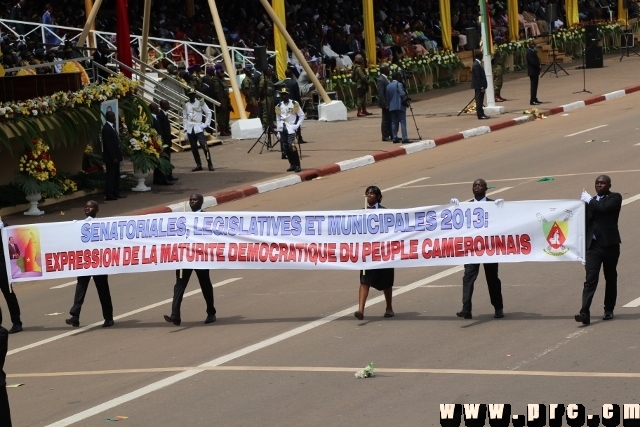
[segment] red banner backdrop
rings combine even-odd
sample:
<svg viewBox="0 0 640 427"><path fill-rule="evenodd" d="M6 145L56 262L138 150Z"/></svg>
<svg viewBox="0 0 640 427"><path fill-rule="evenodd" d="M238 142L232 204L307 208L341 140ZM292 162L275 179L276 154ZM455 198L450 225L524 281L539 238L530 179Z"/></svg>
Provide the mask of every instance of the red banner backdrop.
<svg viewBox="0 0 640 427"><path fill-rule="evenodd" d="M116 9L116 26L117 48L117 57L120 62L132 68L132 58L130 40L130 32L128 14L128 7L127 0L117 0ZM131 79L131 72L121 68L122 73Z"/></svg>

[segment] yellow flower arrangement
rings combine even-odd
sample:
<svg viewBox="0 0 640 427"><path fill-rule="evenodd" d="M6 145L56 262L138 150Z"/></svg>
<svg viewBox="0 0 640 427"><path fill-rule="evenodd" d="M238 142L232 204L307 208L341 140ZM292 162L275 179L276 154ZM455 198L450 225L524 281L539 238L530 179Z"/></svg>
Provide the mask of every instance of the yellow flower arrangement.
<svg viewBox="0 0 640 427"><path fill-rule="evenodd" d="M56 176L57 171L51 158L47 153L51 148L39 138L35 138L32 140L34 148L32 149L27 149L24 155L20 158L19 165L20 172L30 176L41 182L49 180Z"/></svg>
<svg viewBox="0 0 640 427"><path fill-rule="evenodd" d="M150 126L149 120L143 115L132 121L130 131L122 119L120 129L120 135L123 148L132 161L134 168L144 173L157 168L169 172L172 167L168 161L163 157L163 147L161 139L157 131Z"/></svg>

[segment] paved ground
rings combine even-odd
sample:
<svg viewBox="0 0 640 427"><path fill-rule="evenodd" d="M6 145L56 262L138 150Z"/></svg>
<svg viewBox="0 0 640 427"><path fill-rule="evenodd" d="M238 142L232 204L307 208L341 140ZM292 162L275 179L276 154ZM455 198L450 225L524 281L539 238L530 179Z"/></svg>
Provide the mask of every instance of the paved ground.
<svg viewBox="0 0 640 427"><path fill-rule="evenodd" d="M471 197L470 183L477 177L486 177L495 196L511 200L577 198L584 187L592 192L595 175L610 173L614 188L626 199L620 222L624 244L619 268L619 293L615 321L602 323L598 317L603 296L602 285L594 298L592 326L583 327L572 320L579 306L584 271L578 263L529 263L500 265L506 318L494 321L483 277L477 280L473 320L459 320L461 267L396 269L395 318L384 319L380 293L372 291L364 322L353 319L358 286L355 272L225 270L212 272L219 322L204 326L204 305L194 278L183 304L183 324L177 328L161 320L169 312L173 281L171 272L110 276L117 326L106 330L96 327L102 322L95 291L90 288L78 331L65 326L64 320L73 298L73 284L65 280L27 283L16 288L24 313L25 332L11 336L7 362L8 382L25 384L9 390L15 426L104 425L106 419L125 415L130 426L218 425L235 426L337 426L438 425L440 403L509 403L514 414L525 414L527 403L582 403L588 414L600 414L603 403L638 403L638 318L637 258L640 220L638 151L637 95L630 95L550 118L461 141L229 203L212 209L282 211L360 208L363 188L374 183L383 189L385 205L398 208L445 203L452 197ZM390 144L376 141L375 117L334 124L309 123L308 135L314 167L388 148ZM222 167L214 173L183 174L184 180L166 192L133 195L123 201L102 204L104 214L116 214L180 200L190 191L215 192L248 182L223 182L227 174ZM479 125L474 118L437 117L424 119L426 139ZM240 155L239 151L226 159L263 159L261 174L248 183L282 175L277 169L282 163L275 153ZM597 95L637 83L631 78L617 80L617 57L602 70L611 72ZM352 374L370 362L376 363L378 377L357 381ZM428 97L413 108L454 114L453 100L447 110L430 110L444 99ZM516 98L518 84L526 91L523 77L506 83ZM555 78L544 77L540 98L546 101L544 86L558 84ZM568 92L577 72L571 70L563 85ZM576 100L568 95L547 105L555 106ZM525 102L514 101L513 115L520 115ZM232 142L223 149L237 146L246 152L247 142ZM469 92L452 92L451 98L467 99ZM83 217L76 208L70 208L65 217ZM357 153L328 150L341 144ZM322 125L328 135L339 139L319 140ZM449 120L449 127L434 128L441 121ZM543 176L554 177L553 181L537 182ZM53 213L42 220L59 220Z"/></svg>
<svg viewBox="0 0 640 427"><path fill-rule="evenodd" d="M259 145L247 154L254 141L240 141L226 138L223 145L211 149L216 172L189 172L194 166L192 154L188 152L174 154L172 158L176 168L174 175L181 179L176 185L167 187L153 186L152 192L132 194L125 200L113 202L100 201L103 216L111 216L184 201L193 192L213 194L288 175L285 171L289 164L280 158L280 153L266 151L259 155ZM510 101L497 104L505 107L506 113L498 118L479 122L474 115L456 116L474 95L467 82L453 88L433 90L421 95L414 95L413 110L422 139L434 139L482 125L488 125L521 116L525 110L529 110L529 80L524 71L506 74L502 95ZM333 163L397 148L399 144L380 141L380 109L370 108L374 115L366 118L355 118L355 111L349 112L349 121L326 123L308 120L304 126L304 138L310 142L302 147L303 154L302 165L304 170L315 169ZM540 110L545 110L640 84L637 71L640 64L640 57L632 56L619 61L620 54L606 56L604 69L586 69L586 84L583 83L583 71L575 68L582 63L576 62L563 65L570 75L548 73L541 79L539 88ZM47 214L40 221L60 221L60 210L66 213L65 218L82 216L81 208L87 198L46 207ZM408 116L409 135L412 140L419 140L413 120ZM19 214L10 216L11 224L28 223L30 219ZM524 126L520 131L535 133L536 123ZM572 93L582 90L584 86L593 93Z"/></svg>

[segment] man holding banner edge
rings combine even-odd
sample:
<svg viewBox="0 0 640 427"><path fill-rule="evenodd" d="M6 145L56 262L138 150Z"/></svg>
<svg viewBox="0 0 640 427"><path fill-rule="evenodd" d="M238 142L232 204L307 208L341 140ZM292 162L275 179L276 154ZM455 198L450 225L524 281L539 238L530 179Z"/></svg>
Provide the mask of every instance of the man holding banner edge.
<svg viewBox="0 0 640 427"><path fill-rule="evenodd" d="M495 310L494 318L500 318L504 317L503 306L503 301L501 291L501 282L498 276L498 263L485 263L483 264L491 302ZM480 264L464 264L463 289L463 307L461 311L456 313L457 316L467 319L472 319L472 297L474 288L474 284L479 272ZM470 202L493 202L500 207L504 201L503 199L494 200L486 197L487 184L484 179L479 178L474 181L472 185L472 189L474 197ZM459 205L459 200L455 198L451 198L451 204Z"/></svg>

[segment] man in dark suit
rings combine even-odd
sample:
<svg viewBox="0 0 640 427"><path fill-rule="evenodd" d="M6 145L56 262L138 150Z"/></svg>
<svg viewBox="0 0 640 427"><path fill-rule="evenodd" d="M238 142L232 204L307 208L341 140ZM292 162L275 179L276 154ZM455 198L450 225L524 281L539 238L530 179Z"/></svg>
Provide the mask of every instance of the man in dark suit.
<svg viewBox="0 0 640 427"><path fill-rule="evenodd" d="M9 282L9 279L6 272L6 263L2 239L0 239L0 289L6 300L13 326L9 331L9 333L15 333L23 331L20 315L20 309L16 294ZM9 249L11 258L14 259L11 253L11 246L13 239L11 236L9 239ZM5 226L9 226L5 222L4 224L0 218L0 230Z"/></svg>
<svg viewBox="0 0 640 427"><path fill-rule="evenodd" d="M529 48L526 53L527 71L528 75L530 79L530 105L540 105L541 103L537 98L537 94L539 78L541 67L540 61L536 49L536 44L532 40L529 44Z"/></svg>
<svg viewBox="0 0 640 427"><path fill-rule="evenodd" d="M8 349L8 331L1 326L2 320L2 312L0 308L0 426L7 427L11 427L12 425L10 413L10 409L8 397L6 389L6 375L3 369Z"/></svg>
<svg viewBox="0 0 640 427"><path fill-rule="evenodd" d="M93 55L93 62L103 67L106 67L109 61L107 47L105 43L99 43L97 49ZM109 77L109 73L107 71L100 68L96 67L100 82L107 79Z"/></svg>
<svg viewBox="0 0 640 427"><path fill-rule="evenodd" d="M103 126L102 130L103 158L106 170L106 174L105 191L107 200L116 200L119 198L125 198L126 196L120 194L119 190L120 168L120 163L123 159L121 151L118 133L116 129L116 120L114 111L107 111L106 116L106 122Z"/></svg>
<svg viewBox="0 0 640 427"><path fill-rule="evenodd" d="M169 119L170 103L166 100L161 100L160 103L160 109L157 114L160 127L160 135L162 139L163 145L163 150L170 162L171 158L172 148L171 150L172 142L171 125ZM179 180L179 178L175 178L171 172L168 176L168 179L173 182Z"/></svg>
<svg viewBox="0 0 640 427"><path fill-rule="evenodd" d="M20 256L20 251L18 246L15 242L13 237L9 237L8 247L10 258L11 259L18 259Z"/></svg>
<svg viewBox="0 0 640 427"><path fill-rule="evenodd" d="M389 108L389 103L387 98L386 89L390 82L388 78L390 71L388 64L382 64L380 67L380 75L376 81L378 104L381 109L382 113L381 127L382 141L388 141L392 139L391 120L391 114Z"/></svg>
<svg viewBox="0 0 640 427"><path fill-rule="evenodd" d="M162 139L162 129L160 121L159 113L160 109L157 103L151 103L149 106L152 116L152 127L159 135L163 145L164 145L164 141ZM153 183L156 185L173 185L173 181L169 180L168 176L164 174L155 168L154 173Z"/></svg>
<svg viewBox="0 0 640 427"><path fill-rule="evenodd" d="M194 269L181 269L176 271L176 283L174 286L174 293L171 316L164 315L164 320L177 326L181 325L181 314L180 309L183 297L185 291L192 273ZM206 303L206 308L207 316L205 320L205 324L216 322L216 310L214 306L214 298L212 285L209 274L209 270L205 269L196 269L195 272L198 278L202 293ZM202 212L203 198L202 194L192 194L189 199L189 204L192 212Z"/></svg>
<svg viewBox="0 0 640 427"><path fill-rule="evenodd" d="M501 291L501 282L498 276L498 263L483 264L491 302L495 311L494 318L500 318L504 317L503 306L503 301ZM467 319L472 319L472 297L474 289L474 284L479 272L480 264L464 264L463 289L463 307L461 311L456 313L457 316ZM469 202L495 202L496 206L501 206L504 201L503 199L494 200L486 197L487 185L485 179L477 179L473 182L472 189L474 196ZM460 204L458 199L452 198L451 203L456 205Z"/></svg>
<svg viewBox="0 0 640 427"><path fill-rule="evenodd" d="M91 277L92 277L96 286L102 310L104 321L102 328L110 327L114 325L113 316L113 309L108 280L108 275L95 275L93 276L81 276L77 278L77 284L74 299L74 303L70 311L71 318L65 320L65 323L74 327L79 327L79 317ZM95 219L99 210L99 206L96 201L90 200L85 204L84 211L87 216L86 221L91 221Z"/></svg>
<svg viewBox="0 0 640 427"><path fill-rule="evenodd" d="M472 71L472 87L475 91L475 97L477 116L479 120L489 119L489 117L485 115L483 106L485 93L487 86L486 74L482 62L483 55L482 51L476 51Z"/></svg>
<svg viewBox="0 0 640 427"><path fill-rule="evenodd" d="M611 179L608 175L601 175L596 178L595 185L597 196L593 198L584 190L580 199L587 204L586 219L586 249L585 264L586 276L582 298L582 307L579 314L575 316L575 320L586 325L590 324L590 307L598 284L600 269L602 265L606 284L604 302L604 313L603 320L612 320L617 297L617 265L620 254L620 246L621 240L618 225L618 220L622 204L622 198L621 194L610 191Z"/></svg>
<svg viewBox="0 0 640 427"><path fill-rule="evenodd" d="M302 103L299 86L297 82L293 77L294 75L292 69L287 69L285 72L285 77L284 84L288 91L290 95L290 99L296 102L302 106ZM301 133L301 127L298 127L296 134L299 144L308 142L303 140Z"/></svg>

